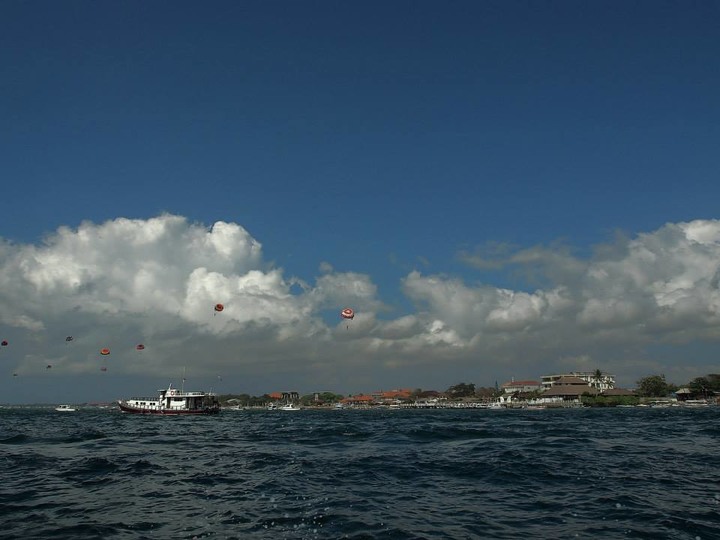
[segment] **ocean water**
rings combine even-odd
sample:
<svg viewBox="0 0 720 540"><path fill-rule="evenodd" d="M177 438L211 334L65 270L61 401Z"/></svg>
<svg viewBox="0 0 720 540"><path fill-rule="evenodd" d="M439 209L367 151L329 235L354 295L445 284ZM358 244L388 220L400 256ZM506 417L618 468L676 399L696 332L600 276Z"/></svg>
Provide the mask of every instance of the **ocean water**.
<svg viewBox="0 0 720 540"><path fill-rule="evenodd" d="M225 411L214 417L155 417L127 415L115 410L90 409L61 414L50 408L0 408L0 539L216 538L221 539L550 539L575 538L720 539L720 407L690 409L444 410Z"/></svg>

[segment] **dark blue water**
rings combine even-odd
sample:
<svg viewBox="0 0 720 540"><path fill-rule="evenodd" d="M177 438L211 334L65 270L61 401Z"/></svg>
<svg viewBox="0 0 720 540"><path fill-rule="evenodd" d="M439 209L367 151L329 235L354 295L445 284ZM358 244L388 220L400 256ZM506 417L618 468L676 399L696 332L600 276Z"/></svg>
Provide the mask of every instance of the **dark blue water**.
<svg viewBox="0 0 720 540"><path fill-rule="evenodd" d="M51 409L0 409L0 538L109 538L396 539L464 538L519 539L581 538L720 539L720 407L698 409L455 410L343 411L226 411L215 417L154 417L126 415L113 410L81 410L76 413L58 413Z"/></svg>

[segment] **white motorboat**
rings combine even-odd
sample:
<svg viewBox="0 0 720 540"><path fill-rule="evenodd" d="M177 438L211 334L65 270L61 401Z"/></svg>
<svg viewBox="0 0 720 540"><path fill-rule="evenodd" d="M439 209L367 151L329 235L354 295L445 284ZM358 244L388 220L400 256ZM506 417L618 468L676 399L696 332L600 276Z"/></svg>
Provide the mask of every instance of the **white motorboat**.
<svg viewBox="0 0 720 540"><path fill-rule="evenodd" d="M56 411L61 412L75 412L77 409L70 406L71 405L64 404L62 405L58 405L55 409Z"/></svg>
<svg viewBox="0 0 720 540"><path fill-rule="evenodd" d="M302 409L296 405L292 403L288 403L279 407L279 410L284 411L298 411Z"/></svg>

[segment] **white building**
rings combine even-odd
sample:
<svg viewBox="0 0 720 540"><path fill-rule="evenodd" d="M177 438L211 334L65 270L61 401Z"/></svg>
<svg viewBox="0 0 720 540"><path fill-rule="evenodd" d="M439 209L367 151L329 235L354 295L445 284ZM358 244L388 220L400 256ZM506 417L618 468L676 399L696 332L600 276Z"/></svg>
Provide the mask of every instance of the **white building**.
<svg viewBox="0 0 720 540"><path fill-rule="evenodd" d="M509 382L503 383L500 387L504 394L512 394L516 392L522 392L520 393L531 392L536 391L541 389L542 387L540 383L536 381L529 380L515 381L514 378Z"/></svg>
<svg viewBox="0 0 720 540"><path fill-rule="evenodd" d="M542 388L545 390L549 389L561 379L565 377L575 377L583 380L591 387L601 392L615 387L615 376L604 372L597 373L597 371L585 372L574 372L542 376Z"/></svg>

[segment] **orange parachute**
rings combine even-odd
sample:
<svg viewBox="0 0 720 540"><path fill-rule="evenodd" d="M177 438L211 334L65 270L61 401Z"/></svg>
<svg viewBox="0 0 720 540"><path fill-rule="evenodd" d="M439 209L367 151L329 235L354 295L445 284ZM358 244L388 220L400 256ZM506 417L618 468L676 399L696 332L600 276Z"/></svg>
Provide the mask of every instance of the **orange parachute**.
<svg viewBox="0 0 720 540"><path fill-rule="evenodd" d="M214 307L214 311L217 312L222 312L224 309L224 305L220 303L217 303Z"/></svg>
<svg viewBox="0 0 720 540"><path fill-rule="evenodd" d="M110 354L110 349L108 348L104 348L100 350L100 354L104 356L106 356Z"/></svg>
<svg viewBox="0 0 720 540"><path fill-rule="evenodd" d="M145 346L143 344L139 344L136 346L136 350L141 351L145 349Z"/></svg>

